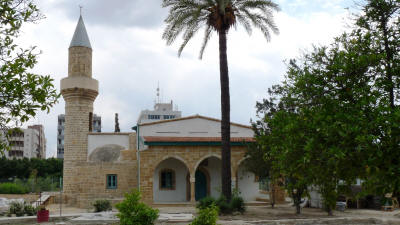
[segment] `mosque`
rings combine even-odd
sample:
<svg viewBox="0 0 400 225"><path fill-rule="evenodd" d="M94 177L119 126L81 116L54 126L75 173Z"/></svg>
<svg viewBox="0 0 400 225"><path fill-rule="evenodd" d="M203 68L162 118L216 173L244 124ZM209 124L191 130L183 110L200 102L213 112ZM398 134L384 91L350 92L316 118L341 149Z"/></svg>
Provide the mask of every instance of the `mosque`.
<svg viewBox="0 0 400 225"><path fill-rule="evenodd" d="M137 187L141 192L143 201L150 204L191 204L206 196L219 197L221 190L221 145L220 120L198 115L159 121L138 123L135 132L127 133L98 133L92 132L93 104L99 93L99 82L92 77L92 49L82 16L81 15L69 47L68 76L61 80L61 93L65 101L65 129L64 178L63 189L65 202L83 208L89 207L97 199L108 199L114 202L121 201L125 193ZM250 126L231 123L231 143L232 187L237 188L246 202L269 198L268 190L261 190L258 179L254 174L247 172L242 164L246 149L246 143L253 142L253 131Z"/></svg>

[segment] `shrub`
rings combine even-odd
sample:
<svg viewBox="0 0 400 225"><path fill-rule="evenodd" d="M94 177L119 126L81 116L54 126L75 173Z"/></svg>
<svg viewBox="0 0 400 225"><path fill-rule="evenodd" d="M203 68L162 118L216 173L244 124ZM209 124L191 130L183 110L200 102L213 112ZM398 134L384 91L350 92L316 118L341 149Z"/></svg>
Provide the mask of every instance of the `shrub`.
<svg viewBox="0 0 400 225"><path fill-rule="evenodd" d="M207 208L214 204L215 206L216 204L216 200L212 197L209 196L204 198L199 201L196 207L199 209L202 209Z"/></svg>
<svg viewBox="0 0 400 225"><path fill-rule="evenodd" d="M24 187L18 184L14 183L1 183L0 186L0 194L23 194L28 193L28 190Z"/></svg>
<svg viewBox="0 0 400 225"><path fill-rule="evenodd" d="M10 214L14 214L18 217L19 217L24 215L24 203L15 201L13 201L12 203L11 201L9 208L9 212Z"/></svg>
<svg viewBox="0 0 400 225"><path fill-rule="evenodd" d="M24 204L24 213L28 215L28 216L32 216L36 215L37 211L37 208L36 208L29 204L25 203Z"/></svg>
<svg viewBox="0 0 400 225"><path fill-rule="evenodd" d="M116 208L117 208L119 212L116 216L120 218L120 225L130 225L134 224L147 225L153 225L155 221L158 217L158 209L153 209L142 202L140 202L141 196L139 190L132 190L131 193L125 193L125 199L120 203L116 204Z"/></svg>
<svg viewBox="0 0 400 225"><path fill-rule="evenodd" d="M236 211L242 213L246 212L245 211L245 206L243 198L239 196L233 196L230 203L230 208L231 206L232 211Z"/></svg>
<svg viewBox="0 0 400 225"><path fill-rule="evenodd" d="M224 214L228 214L232 213L232 209L230 204L227 201L226 197L223 195L221 195L216 201L216 205L218 206L219 210L220 213Z"/></svg>
<svg viewBox="0 0 400 225"><path fill-rule="evenodd" d="M200 209L199 214L193 221L191 224L192 225L216 225L216 223L218 219L218 208L216 205L212 204L208 207Z"/></svg>
<svg viewBox="0 0 400 225"><path fill-rule="evenodd" d="M111 202L109 200L101 199L100 200L96 200L93 204L94 208L95 208L95 212L110 211L112 210Z"/></svg>

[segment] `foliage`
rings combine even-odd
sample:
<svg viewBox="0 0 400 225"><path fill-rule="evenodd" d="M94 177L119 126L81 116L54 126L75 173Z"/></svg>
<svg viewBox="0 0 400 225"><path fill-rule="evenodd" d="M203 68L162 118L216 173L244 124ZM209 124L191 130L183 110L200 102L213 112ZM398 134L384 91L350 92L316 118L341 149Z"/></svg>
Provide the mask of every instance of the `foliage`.
<svg viewBox="0 0 400 225"><path fill-rule="evenodd" d="M0 194L25 194L29 192L29 189L19 184L13 183L0 183Z"/></svg>
<svg viewBox="0 0 400 225"><path fill-rule="evenodd" d="M9 208L9 212L10 214L14 214L18 217L19 217L24 215L24 203L15 201L13 201L12 203L11 201Z"/></svg>
<svg viewBox="0 0 400 225"><path fill-rule="evenodd" d="M199 215L195 218L191 224L192 225L216 225L216 221L218 220L218 207L213 204L208 207L204 208L201 208L199 211Z"/></svg>
<svg viewBox="0 0 400 225"><path fill-rule="evenodd" d="M33 206L26 202L11 201L9 208L9 214L14 214L18 217L22 216L25 214L29 216L32 216L36 214L37 210L37 208L33 207Z"/></svg>
<svg viewBox="0 0 400 225"><path fill-rule="evenodd" d="M22 159L8 159L4 157L0 159L0 179L7 179L12 177L16 177L21 179L25 179L29 178L34 170L37 170L36 177L61 177L63 168L63 160L61 159L49 158L51 159L42 159L34 158L30 159L26 158Z"/></svg>
<svg viewBox="0 0 400 225"><path fill-rule="evenodd" d="M36 215L37 211L37 208L36 208L29 204L25 203L24 204L24 213L28 215L28 216L32 216Z"/></svg>
<svg viewBox="0 0 400 225"><path fill-rule="evenodd" d="M196 207L201 210L201 209L205 209L215 205L216 206L218 207L220 213L226 214L230 214L233 212L238 212L242 213L246 211L245 206L243 198L238 195L240 194L236 191L234 191L233 196L230 202L228 202L226 198L222 195L217 199L212 198L214 197L208 196L204 198L199 201Z"/></svg>
<svg viewBox="0 0 400 225"><path fill-rule="evenodd" d="M208 197L205 197L199 200L196 206L196 208L201 209L207 208L214 204L215 204L216 200L212 197L210 196L206 196Z"/></svg>
<svg viewBox="0 0 400 225"><path fill-rule="evenodd" d="M270 32L278 33L278 29L273 20L273 12L279 10L278 5L269 0L260 0L256 1L252 0L189 0L185 1L179 0L163 0L162 7L169 7L169 13L165 21L167 25L162 36L168 45L172 44L178 36L182 34L183 42L178 51L178 56L180 56L184 48L197 32L203 28L205 32L203 42L200 51L200 60L202 57L206 46L213 32L216 31L219 38L219 52L221 96L221 129L222 149L221 153L222 163L221 175L222 179L222 193L230 200L232 196L231 183L230 127L230 105L229 82L227 55L227 35L231 27L235 27L239 22L245 29L249 35L252 33L253 26L261 30L267 40L270 40Z"/></svg>
<svg viewBox="0 0 400 225"><path fill-rule="evenodd" d="M110 211L112 210L111 202L109 200L103 199L99 199L101 200L96 200L93 204L93 206L95 210L95 212Z"/></svg>
<svg viewBox="0 0 400 225"><path fill-rule="evenodd" d="M387 193L400 194L400 163L399 159L400 129L397 124L400 120L400 110L397 105L400 91L400 79L398 75L400 70L400 55L398 50L400 46L399 20L400 1L368 0L363 8L363 12L357 17L354 29L338 37L328 46L314 47L312 51L306 53L296 60L290 60L284 82L269 89L269 98L257 103L257 112L260 119L255 122L257 145L264 153L264 160L271 163L271 175L286 177L285 186L297 206L302 195L307 194L307 187L315 186L323 196L326 210L331 214L339 194L339 183L348 188L358 178L364 178L363 190L380 195Z"/></svg>
<svg viewBox="0 0 400 225"><path fill-rule="evenodd" d="M16 125L20 122L26 122L30 118L36 115L37 110L49 110L57 101L59 97L50 77L35 74L30 72L37 62L37 57L38 53L34 47L24 49L17 45L16 41L20 34L22 25L26 23L32 23L44 18L31 0L2 0L0 3L0 65L0 127L3 130L12 123ZM0 152L3 152L7 145L2 140L0 148Z"/></svg>
<svg viewBox="0 0 400 225"><path fill-rule="evenodd" d="M119 212L116 216L120 218L120 224L123 225L139 224L144 225L152 225L158 217L158 209L153 209L142 202L140 202L141 196L139 190L133 190L129 193L125 193L125 199L120 203L116 204L115 208L117 208Z"/></svg>
<svg viewBox="0 0 400 225"><path fill-rule="evenodd" d="M245 206L243 198L239 196L235 195L234 195L231 200L230 205L230 209L231 207L232 211L237 212L244 213L246 209Z"/></svg>

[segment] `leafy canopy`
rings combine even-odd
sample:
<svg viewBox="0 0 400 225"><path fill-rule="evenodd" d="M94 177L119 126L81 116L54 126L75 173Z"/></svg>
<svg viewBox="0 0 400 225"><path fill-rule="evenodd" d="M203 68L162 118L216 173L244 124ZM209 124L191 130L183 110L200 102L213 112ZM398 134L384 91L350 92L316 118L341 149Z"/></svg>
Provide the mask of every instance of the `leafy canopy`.
<svg viewBox="0 0 400 225"><path fill-rule="evenodd" d="M179 48L178 55L180 56L184 48L199 30L205 28L204 33L204 37L200 52L199 58L201 59L208 42L214 30L218 33L224 32L228 32L231 27L236 27L237 23L241 24L250 36L253 30L252 26L261 30L267 40L270 41L270 32L279 33L278 29L273 19L273 11L279 11L278 5L269 0L163 0L162 7L170 7L169 14L165 21L167 25L164 31L162 38L170 45L174 42L179 35L183 34L183 42Z"/></svg>
<svg viewBox="0 0 400 225"><path fill-rule="evenodd" d="M5 128L12 123L16 124L25 122L31 117L35 116L37 110L45 110L49 111L50 107L54 105L59 97L52 83L53 80L48 76L38 75L30 72L37 62L37 58L38 52L35 47L24 48L17 46L16 41L21 33L21 29L24 23L33 23L43 18L43 16L31 0L2 0L0 3L0 95L0 128Z"/></svg>
<svg viewBox="0 0 400 225"><path fill-rule="evenodd" d="M364 179L363 190L370 194L383 195L390 192L396 196L400 196L400 148L400 129L398 125L400 121L400 110L398 106L400 89L400 65L399 56L400 38L398 30L400 23L399 15L400 1L386 0L367 0L363 8L363 12L358 16L353 30L335 38L331 45L318 47L296 59L290 60L284 82L269 89L269 97L257 105L260 120L255 122L258 147L264 151L264 158L270 161L272 174L285 176L287 182L286 187L290 193L298 192L300 187L316 187L322 196L327 210L330 214L335 205L337 196L347 191L357 178Z"/></svg>

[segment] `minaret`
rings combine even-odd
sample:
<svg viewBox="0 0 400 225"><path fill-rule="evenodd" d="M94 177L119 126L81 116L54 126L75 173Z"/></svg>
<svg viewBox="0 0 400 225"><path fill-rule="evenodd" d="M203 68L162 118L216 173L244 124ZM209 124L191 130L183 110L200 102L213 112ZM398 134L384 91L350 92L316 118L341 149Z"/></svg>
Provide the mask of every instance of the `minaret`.
<svg viewBox="0 0 400 225"><path fill-rule="evenodd" d="M61 80L61 93L65 101L65 113L64 156L64 181L63 186L64 192L68 197L74 193L79 193L79 189L80 185L75 178L80 176L79 166L87 162L87 154L88 133L91 129L93 114L93 103L98 94L98 81L92 78L92 49L82 17L80 16L71 42L69 48L68 71L68 77ZM79 179L81 183L83 179Z"/></svg>

